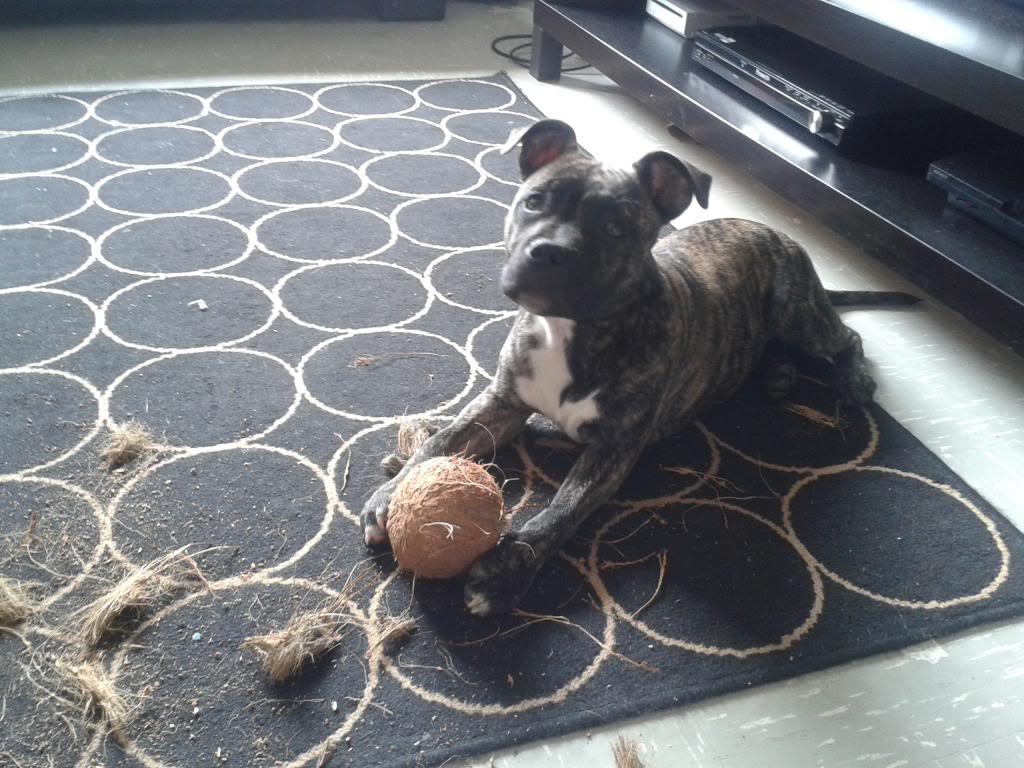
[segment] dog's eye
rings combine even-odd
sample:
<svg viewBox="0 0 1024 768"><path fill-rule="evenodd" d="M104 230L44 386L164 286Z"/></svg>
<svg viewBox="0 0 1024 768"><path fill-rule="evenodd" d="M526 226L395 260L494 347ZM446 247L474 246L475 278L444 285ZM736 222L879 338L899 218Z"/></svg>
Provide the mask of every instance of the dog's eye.
<svg viewBox="0 0 1024 768"><path fill-rule="evenodd" d="M611 237L616 238L621 237L624 233L624 228L618 222L612 221L608 221L605 226L606 233Z"/></svg>
<svg viewBox="0 0 1024 768"><path fill-rule="evenodd" d="M527 196L524 200L524 206L527 210L536 212L542 210L543 200L543 196L538 193L534 193Z"/></svg>

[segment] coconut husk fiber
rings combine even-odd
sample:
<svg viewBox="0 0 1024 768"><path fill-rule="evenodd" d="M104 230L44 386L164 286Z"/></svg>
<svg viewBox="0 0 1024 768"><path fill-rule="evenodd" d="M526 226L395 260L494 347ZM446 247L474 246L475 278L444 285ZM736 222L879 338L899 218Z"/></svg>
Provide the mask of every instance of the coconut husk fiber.
<svg viewBox="0 0 1024 768"><path fill-rule="evenodd" d="M139 618L158 601L187 582L208 586L197 564L188 551L190 544L178 549L131 570L126 576L93 602L80 611L83 615L80 632L82 640L89 647L97 646L124 616L131 614Z"/></svg>
<svg viewBox="0 0 1024 768"><path fill-rule="evenodd" d="M381 462L381 466L387 475L393 477L398 474L408 461L428 438L436 432L437 428L429 422L423 419L402 417L397 422L398 428L395 452L385 457Z"/></svg>
<svg viewBox="0 0 1024 768"><path fill-rule="evenodd" d="M445 456L428 460L412 468L393 493L389 511L388 532L395 558L401 568L424 578L450 578L462 575L472 563L496 544L505 524L502 494L496 482L484 467L466 458Z"/></svg>
<svg viewBox="0 0 1024 768"><path fill-rule="evenodd" d="M398 423L398 431L396 445L396 454L401 460L406 461L413 455L428 438L436 432L436 428L426 420L402 417Z"/></svg>
<svg viewBox="0 0 1024 768"><path fill-rule="evenodd" d="M340 644L351 627L360 623L351 606L353 600L376 585L376 575L370 569L354 569L337 595L322 601L315 609L295 612L282 629L245 638L239 647L254 652L260 659L261 665L275 684L282 684L300 672L306 664L314 662Z"/></svg>
<svg viewBox="0 0 1024 768"><path fill-rule="evenodd" d="M0 576L0 626L7 625L13 625L27 618L33 611L31 599L21 583L13 579Z"/></svg>
<svg viewBox="0 0 1024 768"><path fill-rule="evenodd" d="M114 734L118 734L131 719L134 709L128 702L125 693L116 686L110 676L98 661L82 661L78 662L59 659L54 663L60 682L60 689L62 694L84 718L97 722Z"/></svg>
<svg viewBox="0 0 1024 768"><path fill-rule="evenodd" d="M116 737L131 720L141 703L141 697L121 690L105 668L100 658L89 659L67 655L56 656L47 653L35 652L26 664L18 663L29 682L56 703L70 715L96 724ZM0 765L6 765L1 759Z"/></svg>
<svg viewBox="0 0 1024 768"><path fill-rule="evenodd" d="M137 422L129 421L124 424L116 425L102 443L100 447L101 467L108 471L115 471L130 463L154 453L157 447L152 435L147 429Z"/></svg>
<svg viewBox="0 0 1024 768"><path fill-rule="evenodd" d="M298 673L307 662L313 662L334 648L341 642L348 627L353 621L345 598L334 598L313 611L293 615L285 627L280 630L262 635L251 636L242 641L240 648L247 650L252 650L260 656L262 666L275 684L283 683Z"/></svg>
<svg viewBox="0 0 1024 768"><path fill-rule="evenodd" d="M623 736L619 736L613 747L613 754L616 768L645 768L639 757L639 748L636 742L627 739Z"/></svg>

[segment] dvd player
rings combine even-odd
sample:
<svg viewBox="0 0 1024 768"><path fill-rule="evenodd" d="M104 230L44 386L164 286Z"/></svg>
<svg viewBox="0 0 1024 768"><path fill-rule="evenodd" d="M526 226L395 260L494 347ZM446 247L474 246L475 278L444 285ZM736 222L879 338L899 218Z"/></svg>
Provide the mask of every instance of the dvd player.
<svg viewBox="0 0 1024 768"><path fill-rule="evenodd" d="M1018 141L1000 146L993 146L941 159L931 163L926 180L946 191L948 203L985 223L1020 244L1024 244L1024 173L1019 169L1024 168L1024 141Z"/></svg>
<svg viewBox="0 0 1024 768"><path fill-rule="evenodd" d="M929 153L935 137L954 135L963 125L959 111L932 97L780 28L767 26L710 28L696 33L692 55L693 59L812 133L844 149L885 152L892 149L878 143L904 137L911 148Z"/></svg>

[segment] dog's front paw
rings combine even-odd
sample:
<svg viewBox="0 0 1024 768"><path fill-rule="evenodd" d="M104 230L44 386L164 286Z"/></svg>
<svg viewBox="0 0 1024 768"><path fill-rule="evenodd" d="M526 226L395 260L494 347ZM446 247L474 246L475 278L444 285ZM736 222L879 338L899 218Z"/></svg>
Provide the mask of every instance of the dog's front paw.
<svg viewBox="0 0 1024 768"><path fill-rule="evenodd" d="M540 563L535 549L512 532L505 535L496 547L481 557L471 568L467 578L464 593L466 605L470 612L481 617L510 612L521 602L531 585Z"/></svg>
<svg viewBox="0 0 1024 768"><path fill-rule="evenodd" d="M379 487L364 505L360 517L365 543L369 546L385 546L388 542L386 529L388 510L395 485L393 479Z"/></svg>

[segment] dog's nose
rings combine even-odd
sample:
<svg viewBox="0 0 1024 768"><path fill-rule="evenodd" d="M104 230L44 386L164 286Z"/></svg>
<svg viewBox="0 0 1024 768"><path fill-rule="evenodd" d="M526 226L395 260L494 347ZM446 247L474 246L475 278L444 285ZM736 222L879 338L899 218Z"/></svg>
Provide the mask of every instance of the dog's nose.
<svg viewBox="0 0 1024 768"><path fill-rule="evenodd" d="M554 243L548 242L543 242L534 245L530 250L529 254L532 259L542 261L554 266L559 266L565 261L567 253L566 249Z"/></svg>

